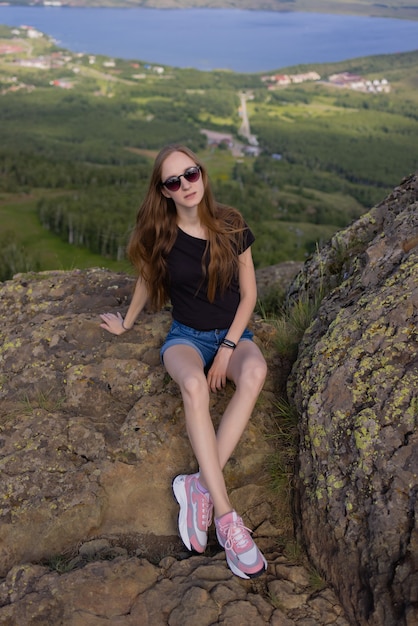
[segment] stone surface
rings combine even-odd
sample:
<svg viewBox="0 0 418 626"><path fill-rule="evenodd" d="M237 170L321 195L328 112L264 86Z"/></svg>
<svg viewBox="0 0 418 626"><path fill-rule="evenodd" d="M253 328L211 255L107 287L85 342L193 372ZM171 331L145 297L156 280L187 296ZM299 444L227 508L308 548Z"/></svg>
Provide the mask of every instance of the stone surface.
<svg viewBox="0 0 418 626"><path fill-rule="evenodd" d="M326 248L306 264L291 291L291 299L308 292L313 298L324 286L329 293L322 302L316 317L305 335L289 384L289 394L295 402L300 416L300 450L296 489L298 496L298 530L314 564L334 586L353 624L373 626L398 626L418 624L418 532L417 528L418 462L418 329L418 177L412 176L379 205L347 229L338 233Z"/></svg>
<svg viewBox="0 0 418 626"><path fill-rule="evenodd" d="M37 561L65 552L81 541L102 536L123 535L136 538L145 556L160 543L160 553L152 556L158 560L165 554L178 551L176 519L177 507L171 493L171 481L175 474L197 470L185 429L181 397L177 386L167 375L159 360L159 349L172 318L168 309L156 315L144 312L132 332L116 337L100 328L99 312L125 310L134 279L101 270L88 270L19 276L3 285L0 294L1 328L0 435L2 480L0 486L0 575L5 575L12 565L28 561ZM232 498L250 526L256 528L274 516L274 495L259 480L265 472L265 459L274 450L266 435L272 424L272 408L277 382L270 374L251 421L226 471ZM256 336L264 343L267 359L274 359L271 338L274 330L262 322L253 321ZM230 384L225 390L212 395L211 403L215 423L233 392ZM268 538L272 532L266 524L263 531Z"/></svg>
<svg viewBox="0 0 418 626"><path fill-rule="evenodd" d="M0 626L7 626L53 626L99 626L107 624L118 626L187 626L221 624L228 626L265 626L320 625L348 626L334 594L328 590L315 590L306 578L296 586L289 581L286 595L282 597L282 590L276 586L281 581L275 581L275 566L285 563L283 557L272 558L268 574L255 581L245 581L234 576L226 566L224 556L196 556L180 561L167 556L156 566L142 558L134 557L128 558L120 557L87 563L83 568L60 574L38 565L22 565L13 567L0 585Z"/></svg>
<svg viewBox="0 0 418 626"><path fill-rule="evenodd" d="M270 487L265 463L274 451L274 439L270 436L275 424L275 400L284 390L289 366L275 354L274 327L255 318L251 325L269 363L269 376L248 428L225 472L233 503L252 529L269 562L269 572L255 582L243 581L232 575L211 529L207 555L189 557L177 535L177 505L171 495L171 479L177 473L196 469L185 431L182 404L177 386L169 379L159 362L159 347L171 321L169 309L155 315L144 312L132 332L116 338L99 328L99 312L126 310L134 281L130 277L96 269L87 271L55 272L20 275L0 286L0 606L0 626L100 626L195 625L197 612L200 624L281 624L321 623L322 618L313 600L325 592L311 585L308 570L293 567L282 554L289 537L287 502L282 504ZM210 398L215 424L232 393L231 385ZM270 593L269 585L289 575L285 605ZM334 615L330 623L340 624L341 608L334 594L328 613Z"/></svg>
<svg viewBox="0 0 418 626"><path fill-rule="evenodd" d="M273 291L273 292L285 294L290 284L298 273L303 269L303 262L287 261L276 265L258 269L256 273L258 296L262 299L267 296Z"/></svg>

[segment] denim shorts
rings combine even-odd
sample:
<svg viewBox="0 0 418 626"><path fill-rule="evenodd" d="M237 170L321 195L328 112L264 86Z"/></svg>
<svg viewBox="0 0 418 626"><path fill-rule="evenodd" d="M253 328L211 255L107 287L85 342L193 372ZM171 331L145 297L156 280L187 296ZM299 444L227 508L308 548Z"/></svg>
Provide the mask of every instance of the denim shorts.
<svg viewBox="0 0 418 626"><path fill-rule="evenodd" d="M219 329L207 331L199 331L178 322L174 320L160 352L161 360L163 363L163 357L166 349L174 345L188 345L194 348L199 354L206 369L210 366L223 340L226 336L229 329ZM245 329L239 341L253 339L253 334L249 329Z"/></svg>

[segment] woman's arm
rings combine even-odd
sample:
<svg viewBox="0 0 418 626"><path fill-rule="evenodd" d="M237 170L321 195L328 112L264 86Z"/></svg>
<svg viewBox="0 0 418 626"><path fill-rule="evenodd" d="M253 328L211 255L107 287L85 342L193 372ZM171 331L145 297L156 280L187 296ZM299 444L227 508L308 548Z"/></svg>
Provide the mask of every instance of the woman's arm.
<svg viewBox="0 0 418 626"><path fill-rule="evenodd" d="M239 277L240 301L233 321L227 334L227 339L237 343L248 324L255 307L257 299L257 289L254 266L252 256L251 247L248 247L239 257Z"/></svg>
<svg viewBox="0 0 418 626"><path fill-rule="evenodd" d="M132 328L136 319L143 309L148 299L148 292L145 283L141 277L139 277L136 284L132 299L125 317L124 320L119 311L117 314L109 313L101 314L100 316L103 322L100 326L113 334L120 335Z"/></svg>
<svg viewBox="0 0 418 626"><path fill-rule="evenodd" d="M240 301L233 321L225 338L237 344L238 344L242 334L247 326L255 307L257 296L257 290L255 272L252 257L251 249L249 246L239 257L239 275ZM221 345L217 353L207 376L208 384L209 388L213 391L220 389L226 385L226 374L230 359L233 353L232 349Z"/></svg>

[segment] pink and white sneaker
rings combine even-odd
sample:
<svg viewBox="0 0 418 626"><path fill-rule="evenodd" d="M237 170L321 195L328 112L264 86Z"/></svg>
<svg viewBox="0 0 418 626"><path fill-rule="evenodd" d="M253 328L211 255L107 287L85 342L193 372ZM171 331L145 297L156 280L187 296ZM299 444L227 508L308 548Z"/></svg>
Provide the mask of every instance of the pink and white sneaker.
<svg viewBox="0 0 418 626"><path fill-rule="evenodd" d="M194 474L190 475L179 475L173 481L173 493L180 507L178 522L179 531L182 541L189 550L194 550L199 553L203 553L207 547L208 529L212 522L213 505L208 492L204 493L197 486L199 474Z"/></svg>
<svg viewBox="0 0 418 626"><path fill-rule="evenodd" d="M250 535L251 531L244 526L242 518L234 511L232 511L215 520L216 532L219 543L225 549L226 559L229 567L234 574L242 578L247 579L254 578L264 573L267 568L267 561L257 547Z"/></svg>

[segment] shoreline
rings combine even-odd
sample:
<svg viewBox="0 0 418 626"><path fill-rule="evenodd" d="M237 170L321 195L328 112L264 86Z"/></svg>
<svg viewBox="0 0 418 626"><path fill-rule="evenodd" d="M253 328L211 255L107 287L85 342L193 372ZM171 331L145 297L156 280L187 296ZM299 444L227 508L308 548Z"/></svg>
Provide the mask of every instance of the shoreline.
<svg viewBox="0 0 418 626"><path fill-rule="evenodd" d="M78 9L145 9L178 11L191 10L220 10L266 12L279 13L307 13L337 15L347 15L363 17L376 17L414 21L418 21L418 2L413 6L378 5L371 2L369 6L354 1L348 5L344 2L329 0L321 0L313 8L308 0L294 0L290 9L288 2L284 1L273 2L268 0L264 2L242 2L238 8L235 1L196 3L186 1L186 6L179 6L176 1L167 0L162 2L156 0L149 2L122 0L122 2L107 2L102 0L82 1L78 2L61 0L44 0L40 2L0 2L0 7L55 8Z"/></svg>

